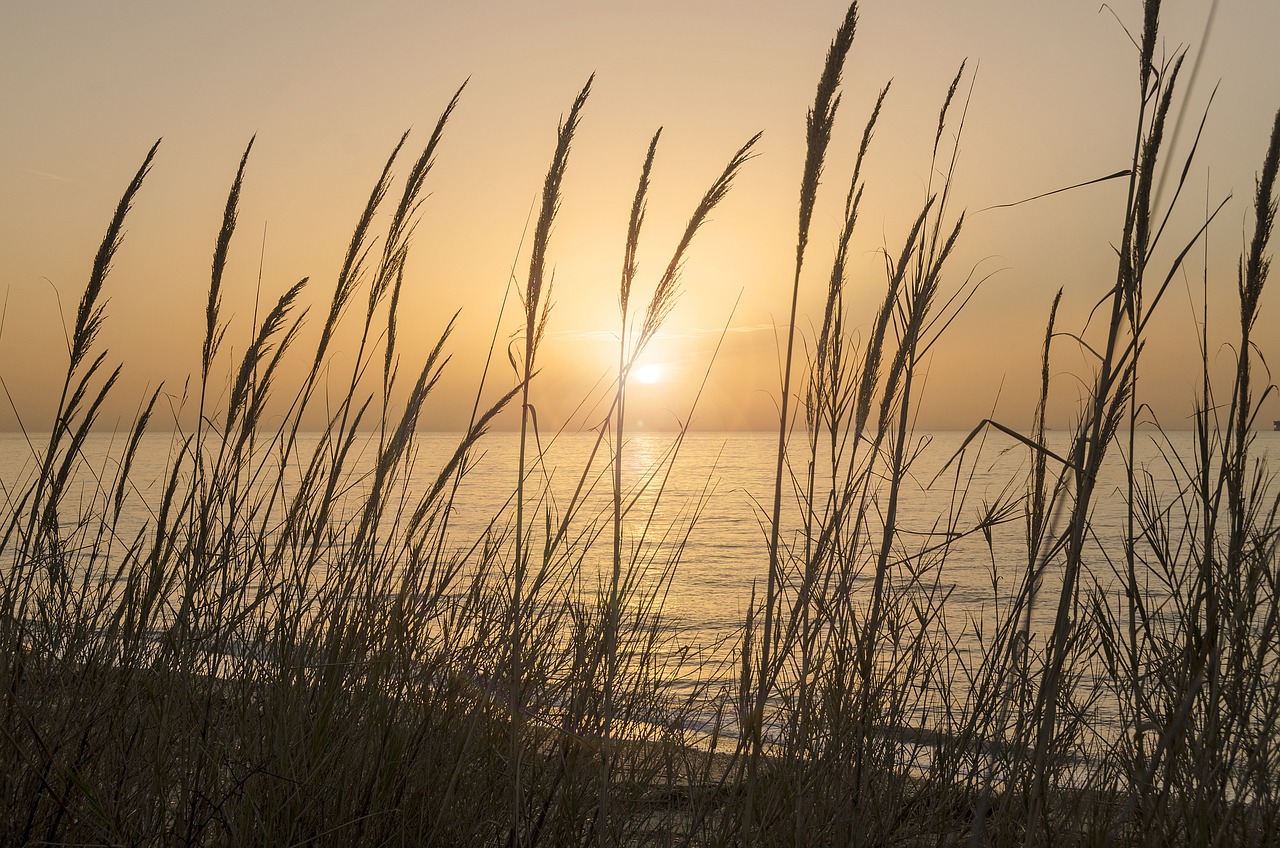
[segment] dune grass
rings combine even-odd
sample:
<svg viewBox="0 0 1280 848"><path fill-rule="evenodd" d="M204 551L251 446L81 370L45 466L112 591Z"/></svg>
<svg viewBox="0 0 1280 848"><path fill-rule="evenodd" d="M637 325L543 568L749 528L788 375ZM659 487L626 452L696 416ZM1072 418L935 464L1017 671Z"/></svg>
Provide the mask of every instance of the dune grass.
<svg viewBox="0 0 1280 848"><path fill-rule="evenodd" d="M414 428L448 359L450 320L423 364L403 378L396 334L402 283L420 205L460 88L393 193L408 134L397 142L360 213L313 350L299 353L303 279L278 297L237 363L224 356L223 279L252 141L236 169L213 251L194 431L174 433L161 496L140 528L131 524L133 459L153 424L159 389L146 398L108 465L91 468L82 450L121 371L98 344L114 254L157 151L152 147L115 209L78 307L52 433L33 449L32 478L6 484L0 562L0 841L5 844L538 845L1268 845L1280 840L1280 599L1276 585L1280 493L1252 438L1261 398L1255 346L1276 208L1280 114L1257 181L1252 226L1239 265L1238 361L1229 386L1211 380L1205 328L1193 457L1168 447L1162 469L1134 464L1133 430L1144 415L1139 364L1149 320L1217 213L1183 236L1165 230L1194 158L1165 163L1184 54L1156 66L1160 3L1148 0L1138 46L1140 101L1114 282L1086 290L1107 322L1100 332L1058 327L1059 292L1049 311L1036 420L1029 433L983 421L932 484L952 505L925 534L901 517L924 443L913 428L925 358L981 282L950 264L965 221L950 197L966 107L964 67L942 94L925 196L912 224L885 258L875 315L851 314L849 253L887 85L867 111L815 334L803 337L800 291L813 275L807 250L858 18L852 5L831 44L808 119L772 500L765 510L761 583L730 646L688 646L663 613L703 501L688 504L682 524L660 527L658 510L682 442L636 482L623 476L628 377L675 304L684 259L755 149L750 138L711 181L644 302L637 258L661 131L648 143L622 245L616 375L570 498L554 497L541 462L552 438L537 422L538 347L549 321L553 226L578 124L589 112L590 79L560 122L532 236L513 386L479 386L471 424L426 488L409 483L419 458ZM461 545L450 524L458 492L494 418L514 404L520 423L519 457L506 505ZM1055 449L1045 431L1051 357L1062 344L1086 348L1095 364L1066 449ZM991 557L993 618L980 628L950 610L948 564L958 546L983 539ZM997 502L973 503L974 457L993 439L1028 452L1027 472ZM1104 459L1121 452L1128 518L1122 539L1105 538L1091 520ZM362 295L356 360L336 376L331 342ZM308 364L299 386L280 385L286 356ZM1021 537L1025 558L1008 561L992 534ZM1087 718L1102 697L1115 714L1100 731ZM1155 195L1167 169L1175 189L1163 204ZM326 423L317 434L302 425L320 410ZM317 402L336 378L343 391Z"/></svg>

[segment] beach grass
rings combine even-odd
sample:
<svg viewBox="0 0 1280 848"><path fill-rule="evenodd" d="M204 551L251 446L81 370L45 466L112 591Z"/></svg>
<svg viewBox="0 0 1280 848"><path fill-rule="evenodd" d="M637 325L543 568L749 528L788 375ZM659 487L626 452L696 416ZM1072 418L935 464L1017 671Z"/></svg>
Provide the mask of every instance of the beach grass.
<svg viewBox="0 0 1280 848"><path fill-rule="evenodd" d="M419 212L460 88L407 168L408 133L397 141L360 212L312 349L302 350L304 279L271 303L236 362L224 347L223 283L253 142L239 159L214 244L193 429L175 426L160 495L140 527L129 520L138 447L155 429L160 388L143 399L106 465L92 466L83 451L122 369L98 342L109 299L111 265L159 146L148 151L113 214L77 308L51 433L31 442L31 478L5 482L0 564L0 843L15 845L1273 845L1280 841L1280 594L1276 593L1280 490L1253 437L1261 400L1274 391L1256 349L1276 208L1280 113L1261 167L1239 267L1236 366L1226 383L1211 374L1205 321L1192 457L1168 448L1162 468L1136 465L1133 434L1144 415L1141 358L1150 320L1218 214L1211 207L1191 233L1166 229L1197 151L1170 163L1170 116L1179 103L1184 51L1159 61L1159 2L1147 0L1137 45L1139 98L1123 212L1113 281L1080 281L1105 323L1098 329L1060 326L1061 290L1048 307L1039 398L1029 432L984 420L932 483L952 506L925 535L902 519L923 445L915 423L926 359L982 281L953 262L966 217L952 196L971 78L964 65L940 91L927 188L910 226L886 247L874 315L853 313L849 258L888 84L865 112L830 267L819 267L825 311L811 325L798 309L815 273L808 245L837 123L852 106L841 99L841 74L858 32L856 3L836 28L807 118L771 502L764 506L759 583L730 642L690 645L663 613L704 500L694 499L670 527L657 518L693 409L668 454L637 483L625 480L627 390L638 359L676 306L684 260L756 150L749 138L708 182L662 272L648 284L636 266L661 130L647 144L621 250L616 371L571 497L554 496L541 463L552 439L536 419L540 344L549 325L555 217L593 81L584 84L558 126L532 232L511 384L478 386L470 425L447 455L421 458L415 430L451 354L449 320L424 361L402 375L397 338L401 291ZM519 455L504 505L461 544L452 522L463 482L496 417L519 418ZM985 539L993 570L991 618L980 627L953 611L947 567L959 545ZM1052 360L1066 344L1089 352L1092 369L1064 450L1046 436ZM1093 517L1104 460L1124 459L1125 532L1102 557ZM975 503L974 460L992 442L1027 453L1025 469L995 502ZM334 356L340 324L358 324L355 360ZM993 533L1019 534L1024 557L998 560ZM283 383L285 360L304 363L298 384ZM1111 706L1104 731L1089 719L1102 698ZM420 463L438 469L425 487L410 483Z"/></svg>

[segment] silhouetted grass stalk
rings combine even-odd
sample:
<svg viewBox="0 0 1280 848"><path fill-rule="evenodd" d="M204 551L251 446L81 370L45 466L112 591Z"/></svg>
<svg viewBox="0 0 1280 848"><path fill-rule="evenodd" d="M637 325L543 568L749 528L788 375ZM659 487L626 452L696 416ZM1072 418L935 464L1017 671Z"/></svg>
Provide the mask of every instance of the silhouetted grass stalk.
<svg viewBox="0 0 1280 848"><path fill-rule="evenodd" d="M509 697L511 706L510 756L512 764L511 811L509 843L517 846L521 842L523 785L521 770L524 742L523 620L525 612L524 585L528 568L528 554L524 522L527 449L530 419L533 412L529 398L530 385L534 372L536 352L544 330L550 305L550 286L546 276L546 254L554 219L560 205L560 188L567 165L570 145L592 83L590 78L577 96L566 119L559 126L556 146L544 184L540 212L534 232L529 271L524 298L525 319L523 360L521 366L521 404L519 454L517 480L515 540L512 567L512 588L509 619L510 661Z"/></svg>
<svg viewBox="0 0 1280 848"><path fill-rule="evenodd" d="M782 491L787 447L791 427L790 406L792 371L801 275L819 183L839 102L838 92L842 70L856 30L857 9L855 1L850 6L828 52L813 105L808 114L805 162L800 187L798 232L785 357L782 369L778 441L769 546L769 568L766 580L765 606L754 701L751 711L743 717L745 733L750 745L747 761L747 795L744 824L749 829L754 829L753 810L762 744L764 712L775 674L773 664L773 641L781 575L780 536Z"/></svg>

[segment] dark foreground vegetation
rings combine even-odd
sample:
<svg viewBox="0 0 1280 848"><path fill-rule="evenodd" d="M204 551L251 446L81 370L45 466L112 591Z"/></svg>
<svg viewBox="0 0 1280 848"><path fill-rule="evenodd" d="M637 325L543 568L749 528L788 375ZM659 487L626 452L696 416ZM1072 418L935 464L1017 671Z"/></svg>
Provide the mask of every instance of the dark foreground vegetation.
<svg viewBox="0 0 1280 848"><path fill-rule="evenodd" d="M964 69L944 96L930 173L940 174L911 229L887 255L882 304L872 317L846 314L845 256L862 200L862 168L885 92L871 109L846 191L845 218L815 335L800 339L794 305L786 348L774 500L765 506L768 568L733 645L707 647L700 676L663 618L663 599L678 568L681 535L699 527L652 528L622 476L627 372L673 306L683 256L753 150L750 139L712 183L646 301L632 287L657 135L643 164L623 251L617 384L583 483L612 485L610 511L584 511L582 496L552 501L537 470L537 354L547 315L548 251L561 185L589 82L561 124L531 243L516 385L478 392L473 424L428 490L408 489L416 423L448 353L447 331L425 364L405 378L396 347L397 306L416 213L452 103L395 190L400 140L360 217L313 351L297 351L300 283L281 296L225 382L220 369L222 279L245 166L236 174L214 250L195 430L175 434L163 493L140 530L121 521L135 499L130 468L159 396L149 397L109 468L86 490L82 447L120 370L97 344L113 256L154 148L119 202L78 307L54 431L33 449L37 473L20 485L6 481L0 560L0 843L102 845L1048 845L1273 845L1280 841L1280 635L1274 478L1250 447L1261 386L1252 339L1268 268L1280 126L1267 148L1239 270L1238 362L1227 386L1204 377L1191 458L1162 470L1176 485L1156 487L1151 469L1128 466L1124 543L1101 558L1090 522L1098 473L1108 453L1131 458L1145 328L1203 229L1177 236L1163 226L1188 170L1164 159L1184 54L1156 66L1158 2L1147 2L1138 48L1140 99L1115 276L1087 291L1104 326L1090 329L1091 385L1065 452L1048 450L1044 417L1053 347L1085 344L1049 315L1037 425L1023 434L984 421L964 454L991 434L1028 452L1027 477L967 524L959 507L929 537L901 532L899 506L915 454L912 427L921 360L973 290L942 273L963 226L948 200ZM491 420L508 405L521 417L521 473L512 472L510 505L468 546L450 535L451 500ZM996 562L1003 581L981 632L948 613L946 568L952 545L998 532L1025 534L1020 560ZM795 303L855 19L852 8L832 43L809 115L795 266ZM331 343L341 318L363 321L359 354L335 403ZM965 504L967 457L959 455L941 481ZM296 387L277 380L285 356L311 364ZM328 423L317 443L301 424L319 405ZM1155 209L1152 188L1169 169L1173 200ZM1105 728L1088 719L1100 699L1111 705ZM355 447L372 432L374 459L357 461ZM980 650L959 650L963 632Z"/></svg>

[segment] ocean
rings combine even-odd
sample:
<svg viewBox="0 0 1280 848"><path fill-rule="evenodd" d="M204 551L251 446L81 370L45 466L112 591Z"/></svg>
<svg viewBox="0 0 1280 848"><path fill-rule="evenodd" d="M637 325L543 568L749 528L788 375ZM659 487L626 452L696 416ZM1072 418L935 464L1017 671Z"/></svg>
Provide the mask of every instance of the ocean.
<svg viewBox="0 0 1280 848"><path fill-rule="evenodd" d="M768 541L778 434L762 432L689 432L677 445L672 433L639 433L626 437L624 483L630 506L624 518L625 557L667 564L680 548L664 609L668 621L696 642L715 642L741 629L752 593L763 594L769 566ZM995 601L1014 589L1029 563L1018 499L1024 494L1031 455L1029 448L994 430L959 453L968 433L944 431L915 433L910 444L914 460L900 496L895 560L903 564L948 540L945 559L930 558L958 621L990 615ZM547 510L558 523L580 490L574 528L608 521L611 515L610 445L588 431L543 438L542 458L529 464L528 491L547 493L528 509L536 535L545 524ZM456 492L445 546L462 556L499 516L511 515L519 444L518 433L494 432L483 437ZM1121 561L1126 520L1125 459L1126 435L1110 451L1092 508L1093 545L1086 565L1088 578L1105 587ZM145 435L134 461L119 527L121 537L145 531L153 522L177 442L169 433ZM1192 432L1142 432L1134 434L1135 464L1145 470L1156 493L1170 503L1178 491L1178 463L1194 467ZM94 496L112 487L125 436L97 432L87 439L64 521L75 519ZM0 494L10 512L48 435L0 434ZM411 475L400 481L399 497L408 502L431 486L462 436L456 433L419 433ZM798 493L806 486L807 450L801 433L790 442L781 537L785 546L802 546ZM346 497L352 504L367 490L376 436L358 445ZM596 537L581 561L604 577L612 556L610 530ZM1009 522L958 539L954 537L1003 504L1010 506ZM1276 455L1280 432L1256 432L1254 456ZM1049 448L1064 453L1070 434L1049 432ZM311 434L300 441L298 455L308 456L319 438ZM286 468L282 480L297 479L298 470ZM879 545L879 537L866 539L870 549Z"/></svg>

